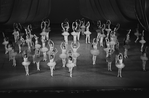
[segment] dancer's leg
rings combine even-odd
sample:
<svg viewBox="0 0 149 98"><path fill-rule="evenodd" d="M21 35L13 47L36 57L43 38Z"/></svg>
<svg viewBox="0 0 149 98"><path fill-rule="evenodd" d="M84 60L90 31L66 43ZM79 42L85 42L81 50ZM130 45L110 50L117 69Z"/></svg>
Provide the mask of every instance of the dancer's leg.
<svg viewBox="0 0 149 98"><path fill-rule="evenodd" d="M62 59L63 67L65 67L66 63L66 59Z"/></svg>

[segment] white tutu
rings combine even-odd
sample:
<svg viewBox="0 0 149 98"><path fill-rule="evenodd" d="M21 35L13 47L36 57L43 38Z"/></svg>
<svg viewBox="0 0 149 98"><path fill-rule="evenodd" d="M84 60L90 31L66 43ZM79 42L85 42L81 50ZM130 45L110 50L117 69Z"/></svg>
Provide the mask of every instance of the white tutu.
<svg viewBox="0 0 149 98"><path fill-rule="evenodd" d="M85 31L84 34L89 35L92 33L89 31Z"/></svg>
<svg viewBox="0 0 149 98"><path fill-rule="evenodd" d="M99 50L95 49L91 49L93 50L90 50L91 54L95 56L99 55Z"/></svg>
<svg viewBox="0 0 149 98"><path fill-rule="evenodd" d="M30 62L28 61L26 62L22 62L22 65L27 66L31 65L30 64Z"/></svg>
<svg viewBox="0 0 149 98"><path fill-rule="evenodd" d="M143 40L138 41L142 44L147 43L145 42L147 41Z"/></svg>
<svg viewBox="0 0 149 98"><path fill-rule="evenodd" d="M76 36L79 34L75 32L72 32L71 35Z"/></svg>
<svg viewBox="0 0 149 98"><path fill-rule="evenodd" d="M123 64L118 63L117 62L116 67L121 69L125 67L126 66L122 63Z"/></svg>
<svg viewBox="0 0 149 98"><path fill-rule="evenodd" d="M140 60L148 60L148 58L143 56L139 57L142 59Z"/></svg>
<svg viewBox="0 0 149 98"><path fill-rule="evenodd" d="M42 50L40 51L44 52L48 51L48 48L44 47L40 49Z"/></svg>
<svg viewBox="0 0 149 98"><path fill-rule="evenodd" d="M67 58L67 55L63 53L58 56L62 59L63 59Z"/></svg>
<svg viewBox="0 0 149 98"><path fill-rule="evenodd" d="M68 63L65 65L69 68L74 67L76 65L73 63Z"/></svg>
<svg viewBox="0 0 149 98"><path fill-rule="evenodd" d="M80 54L76 52L71 55L75 58L76 58L80 56Z"/></svg>
<svg viewBox="0 0 149 98"><path fill-rule="evenodd" d="M46 64L50 67L54 67L56 64L56 62L50 62Z"/></svg>
<svg viewBox="0 0 149 98"><path fill-rule="evenodd" d="M62 35L64 36L68 36L70 34L67 32L63 32Z"/></svg>

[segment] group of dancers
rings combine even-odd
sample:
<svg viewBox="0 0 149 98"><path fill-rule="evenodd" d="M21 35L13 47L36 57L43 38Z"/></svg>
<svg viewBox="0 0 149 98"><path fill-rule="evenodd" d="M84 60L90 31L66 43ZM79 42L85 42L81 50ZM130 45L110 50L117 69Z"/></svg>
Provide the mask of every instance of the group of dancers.
<svg viewBox="0 0 149 98"><path fill-rule="evenodd" d="M76 21L72 22L72 27L70 27L70 25L69 20L66 19L65 21L61 23L62 31L62 35L64 38L60 45L61 53L59 56L61 58L62 62L62 67L68 67L70 75L71 78L72 76L72 72L74 67L77 66L77 59L80 55L77 51L80 47L80 42L79 42L81 34L86 36L85 40L87 45L91 43L92 49L91 48L90 52L92 55L92 64L95 65L96 63L96 59L100 52L98 48L98 45L105 51L106 55L106 60L108 67L108 71L112 71L111 66L112 63L115 59L115 65L118 69L118 73L117 77L122 77L122 70L125 66L124 62L123 64L123 59L127 59L128 57L128 51L130 47L130 42L131 42L130 38L131 28L128 32L125 39L124 40L124 53L120 52L119 49L120 43L119 45L118 34L117 32L120 27L120 24L117 24L113 29L112 31L111 26L111 21L107 19L107 22L102 24L100 20L98 21L97 22L97 35L92 42L90 36L92 33L90 30L90 25L91 25L89 21L86 22L85 19L77 19ZM3 32L4 42L2 43L5 47L5 54L9 54L9 61L13 59L13 66L16 66L16 58L17 54L21 54L23 58L22 66L23 65L24 66L27 77L29 74L29 66L31 62L30 58L32 58L32 62L36 64L38 72L39 70L40 72L40 62L43 61L48 61L47 66L49 66L51 74L52 77L53 75L53 69L54 71L56 65L55 56L57 54L58 50L59 49L55 48L54 42L50 39L50 21L48 18L47 20L43 20L41 23L41 31L40 36L39 38L36 34L32 34L32 25L28 25L27 27L22 27L20 23L14 23L13 27L14 27L13 33L12 33L14 37L14 42L15 43L11 44L8 37L7 38ZM140 50L142 53L141 57L143 70L145 70L145 66L148 59L146 55L147 51L147 47L143 46L146 42L144 38L144 31L142 31L142 35L136 28L136 32L134 34L137 38L135 41L136 44L139 39L139 36L141 36L141 40L139 41L141 44L141 48ZM73 37L73 41L70 42L71 49L68 48L69 44L68 38L71 34ZM24 29L25 33L22 33L21 29ZM72 29L72 33L69 33L70 28ZM18 51L14 48L17 46L18 47Z"/></svg>

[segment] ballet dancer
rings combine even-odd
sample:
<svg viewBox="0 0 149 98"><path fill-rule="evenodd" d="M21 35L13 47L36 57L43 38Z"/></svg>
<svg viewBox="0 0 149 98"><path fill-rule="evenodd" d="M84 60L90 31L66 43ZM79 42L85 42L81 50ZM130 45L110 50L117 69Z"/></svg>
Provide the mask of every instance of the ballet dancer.
<svg viewBox="0 0 149 98"><path fill-rule="evenodd" d="M103 24L102 27L102 31L99 35L100 43L100 47L103 47L103 40L106 35L104 33L105 28L105 24Z"/></svg>
<svg viewBox="0 0 149 98"><path fill-rule="evenodd" d="M17 42L17 41L19 37L19 31L18 31L15 29L14 29L12 34L14 37L15 42Z"/></svg>
<svg viewBox="0 0 149 98"><path fill-rule="evenodd" d="M111 30L110 25L111 25L111 21L109 20L107 20L106 25L107 28L104 29L107 31L107 36L109 36Z"/></svg>
<svg viewBox="0 0 149 98"><path fill-rule="evenodd" d="M98 49L97 48L98 43L97 38L95 38L93 39L92 48L94 49L90 50L90 51L93 56L92 58L93 64L94 66L96 62L96 58L99 54L100 53ZM95 40L96 40L96 41L95 42Z"/></svg>
<svg viewBox="0 0 149 98"><path fill-rule="evenodd" d="M23 60L22 65L23 65L25 69L26 75L27 77L29 74L29 68L28 68L30 64L30 61L28 61L28 58L26 53L23 57Z"/></svg>
<svg viewBox="0 0 149 98"><path fill-rule="evenodd" d="M141 50L140 50L142 53L144 45L146 42L144 38L144 29L142 32L141 40L139 41L141 44Z"/></svg>
<svg viewBox="0 0 149 98"><path fill-rule="evenodd" d="M142 65L143 71L146 71L145 67L146 65L147 60L148 62L148 57L146 55L147 46L144 52L143 50L141 57L140 57L142 61Z"/></svg>
<svg viewBox="0 0 149 98"><path fill-rule="evenodd" d="M67 56L66 52L68 48L67 44L64 42L63 41L60 45L60 47L62 51L62 52L59 56L62 60L63 67L65 67L66 63L66 60Z"/></svg>
<svg viewBox="0 0 149 98"><path fill-rule="evenodd" d="M85 29L86 28L85 23L85 19L83 17L81 20L81 34L84 35Z"/></svg>
<svg viewBox="0 0 149 98"><path fill-rule="evenodd" d="M47 53L48 49L45 44L45 40L44 39L40 40L42 41L42 46L41 51L43 54L43 61L46 61L47 59Z"/></svg>
<svg viewBox="0 0 149 98"><path fill-rule="evenodd" d="M8 44L7 49L9 57L9 62L12 58L11 54L12 52L11 53L12 50L13 49L11 44Z"/></svg>
<svg viewBox="0 0 149 98"><path fill-rule="evenodd" d="M72 54L75 66L76 66L77 60L77 58L81 55L77 52L78 48L79 50L80 44L79 42L75 43L71 42L71 49L73 50L73 54Z"/></svg>
<svg viewBox="0 0 149 98"><path fill-rule="evenodd" d="M111 66L113 59L113 50L111 49L109 49L108 53L108 57L106 57L106 61L108 64L108 71L112 71Z"/></svg>
<svg viewBox="0 0 149 98"><path fill-rule="evenodd" d="M54 53L53 55L52 53L49 58L49 62L47 64L50 68L52 78L53 76L53 69L55 68L56 62L54 61L55 57Z"/></svg>
<svg viewBox="0 0 149 98"><path fill-rule="evenodd" d="M102 30L102 25L100 20L98 20L97 23L97 31L96 29L97 35L97 41L99 41Z"/></svg>
<svg viewBox="0 0 149 98"><path fill-rule="evenodd" d="M76 30L77 35L78 33L77 38L78 42L80 39L81 26L81 21L79 20L77 20L75 21L77 25Z"/></svg>
<svg viewBox="0 0 149 98"><path fill-rule="evenodd" d="M65 21L61 23L62 31L64 32L68 32L70 27L69 24L69 20L67 18L64 20Z"/></svg>
<svg viewBox="0 0 149 98"><path fill-rule="evenodd" d="M7 48L7 46L9 43L8 39L4 38L4 40L2 44L4 45L5 49L5 54L7 54L8 53Z"/></svg>
<svg viewBox="0 0 149 98"><path fill-rule="evenodd" d="M72 55L72 51L70 49L68 52L68 61L66 65L68 67L70 74L71 79L72 77L72 72L74 65L75 67L74 61Z"/></svg>
<svg viewBox="0 0 149 98"><path fill-rule="evenodd" d="M125 66L123 62L123 54L121 53L120 52L116 58L116 66L118 69L118 73L117 77L122 77L122 70Z"/></svg>
<svg viewBox="0 0 149 98"><path fill-rule="evenodd" d="M15 50L13 48L11 52L11 56L13 63L12 67L13 65L15 68L16 64L16 58L17 52L13 51Z"/></svg>
<svg viewBox="0 0 149 98"><path fill-rule="evenodd" d="M91 32L89 30L90 24L89 20L86 24L86 31L84 33L86 36L86 43L90 43L90 38Z"/></svg>
<svg viewBox="0 0 149 98"><path fill-rule="evenodd" d="M71 34L73 37L73 42L76 43L78 34L76 31L77 26L76 22L73 22L72 25L72 30L73 30ZM74 25L75 23L76 27Z"/></svg>
<svg viewBox="0 0 149 98"><path fill-rule="evenodd" d="M68 45L68 39L69 33L65 31L61 34L64 36L64 40Z"/></svg>
<svg viewBox="0 0 149 98"><path fill-rule="evenodd" d="M36 63L37 69L39 72L40 70L40 62L43 58L40 56L41 52L40 54L40 49L41 45L40 44L36 44L35 47L35 52L33 56L33 63Z"/></svg>
<svg viewBox="0 0 149 98"><path fill-rule="evenodd" d="M139 39L139 36L142 34L139 33L139 29L137 28L136 27L136 32L133 34L137 37L135 41L136 44Z"/></svg>

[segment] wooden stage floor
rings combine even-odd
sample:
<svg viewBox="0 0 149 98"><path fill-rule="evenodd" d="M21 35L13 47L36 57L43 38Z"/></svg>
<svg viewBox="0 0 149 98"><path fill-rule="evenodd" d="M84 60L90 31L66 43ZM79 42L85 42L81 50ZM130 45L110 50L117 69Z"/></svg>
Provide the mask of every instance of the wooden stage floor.
<svg viewBox="0 0 149 98"><path fill-rule="evenodd" d="M24 68L21 64L22 62L22 58L18 55L16 59L17 61L17 66L15 67L12 66L12 61L8 61L8 55L4 55L4 46L0 45L0 77L0 90L23 90L30 89L39 90L39 89L43 90L47 89L52 90L57 90L55 89L62 90L80 90L82 89L87 90L108 89L115 89L120 88L118 89L137 88L148 88L149 78L149 65L148 61L147 64L146 68L148 70L144 72L142 69L140 57L141 54L139 50L140 50L140 44L134 44L133 39L132 40L131 44L131 48L128 52L128 56L130 57L124 60L125 67L122 71L122 78L118 78L117 75L117 69L114 64L113 62L112 65L112 72L107 71L107 64L105 60L105 53L101 47L99 47L100 53L97 59L96 65L92 66L92 56L90 53L91 44L85 44L85 37L81 35L81 39L80 41L81 45L78 51L80 53L80 57L78 57L78 60L77 65L73 70L73 77L71 78L69 77L68 68L63 68L62 66L61 59L58 57L61 52L59 45L63 40L63 36L60 35L60 33L55 33L53 32L50 37L54 42L55 43L55 47L58 49L58 53L56 55L56 67L54 71L54 75L52 78L50 75L50 71L47 65L45 64L48 62L41 62L41 71L37 71L36 69L36 65L32 63L29 67L30 72L30 76L26 76ZM120 43L121 41L120 48L121 46L120 51L123 52L122 43L122 37L119 37ZM95 35L92 35L91 38L95 37ZM69 40L73 40L71 36Z"/></svg>

